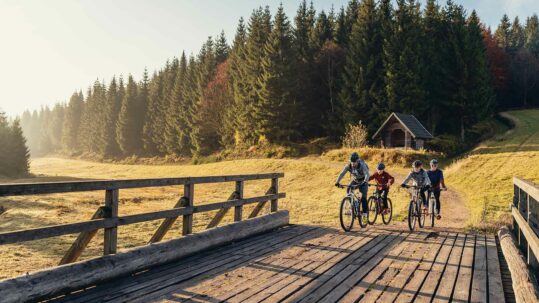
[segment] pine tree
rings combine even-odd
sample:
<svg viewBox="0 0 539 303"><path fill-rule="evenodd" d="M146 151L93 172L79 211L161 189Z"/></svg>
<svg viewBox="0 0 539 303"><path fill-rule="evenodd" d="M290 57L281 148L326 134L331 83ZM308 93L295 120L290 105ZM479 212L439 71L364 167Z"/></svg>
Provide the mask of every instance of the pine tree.
<svg viewBox="0 0 539 303"><path fill-rule="evenodd" d="M319 51L327 41L333 40L333 25L324 11L321 11L318 16L316 20L315 26L311 32L310 39L310 43L312 50Z"/></svg>
<svg viewBox="0 0 539 303"><path fill-rule="evenodd" d="M342 103L343 116L345 124L357 124L360 120L369 121L369 125L375 126L380 119L378 115L385 115L384 109L378 106L384 102L384 80L382 54L382 40L379 31L379 27L374 0L363 0L360 5L358 17L353 27L351 36L348 47L346 65L344 71L343 84L340 99Z"/></svg>
<svg viewBox="0 0 539 303"><path fill-rule="evenodd" d="M140 109L139 104L138 88L136 83L131 75L129 75L125 94L120 111L116 127L117 142L124 155L133 155L140 151L142 145L140 129L139 125L141 121L137 119L140 115L136 112Z"/></svg>
<svg viewBox="0 0 539 303"><path fill-rule="evenodd" d="M504 14L498 27L495 32L495 37L498 43L498 46L507 50L510 47L511 43L511 24L507 15L505 14Z"/></svg>
<svg viewBox="0 0 539 303"><path fill-rule="evenodd" d="M517 50L525 46L526 40L526 35L524 29L521 25L518 16L516 16L511 26L510 32L509 43L509 47L514 50Z"/></svg>
<svg viewBox="0 0 539 303"><path fill-rule="evenodd" d="M173 92L169 101L169 108L167 115L165 129L165 146L166 144L168 154L181 154L183 150L190 148L189 141L189 133L185 132L186 122L184 119L188 114L182 112L185 111L185 101L183 98L184 88L186 83L187 71L187 60L184 52L181 54L179 68L177 75Z"/></svg>
<svg viewBox="0 0 539 303"><path fill-rule="evenodd" d="M10 138L7 142L9 154L8 155L8 163L6 163L10 169L9 175L14 176L26 176L29 172L29 163L30 155L22 129L20 123L20 119L15 119L11 127L10 134Z"/></svg>
<svg viewBox="0 0 539 303"><path fill-rule="evenodd" d="M11 138L11 133L9 125L6 114L0 110L0 141L3 144L0 144L0 176L11 176L10 165L10 145L9 145Z"/></svg>
<svg viewBox="0 0 539 303"><path fill-rule="evenodd" d="M64 124L62 128L62 146L65 151L75 151L80 150L79 142L78 139L79 129L81 122L82 115L84 108L84 101L83 97L82 92L74 92L71 97L68 105L66 109L65 115Z"/></svg>
<svg viewBox="0 0 539 303"><path fill-rule="evenodd" d="M229 51L230 53L230 48L227 42L224 31L221 31L220 35L216 38L215 45L215 59L217 64L220 64L224 62L228 57Z"/></svg>
<svg viewBox="0 0 539 303"><path fill-rule="evenodd" d="M296 57L292 43L292 29L281 5L278 9L274 19L273 28L264 48L264 54L261 59L262 65L262 72L258 80L258 101L254 105L253 112L256 123L256 129L259 136L264 136L271 142L282 142L286 140L290 140L299 134L296 133L300 122L296 120L296 114L299 109L295 96L296 92L295 73Z"/></svg>
<svg viewBox="0 0 539 303"><path fill-rule="evenodd" d="M526 36L525 46L535 57L539 57L539 19L536 13L527 19L525 30Z"/></svg>
<svg viewBox="0 0 539 303"><path fill-rule="evenodd" d="M154 72L149 88L148 105L146 111L146 118L143 127L143 144L146 155L161 155L158 145L162 144L160 132L163 130L163 123L168 123L165 118L166 112L163 108L163 98L164 100L163 92L164 72L160 70L159 74Z"/></svg>

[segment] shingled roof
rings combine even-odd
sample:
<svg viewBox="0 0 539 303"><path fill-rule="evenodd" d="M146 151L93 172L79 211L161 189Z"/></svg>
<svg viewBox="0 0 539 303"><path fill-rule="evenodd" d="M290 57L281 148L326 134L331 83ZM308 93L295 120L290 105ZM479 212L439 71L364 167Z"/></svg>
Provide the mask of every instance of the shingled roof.
<svg viewBox="0 0 539 303"><path fill-rule="evenodd" d="M432 139L433 137L417 119L412 115L400 113L392 113L381 126L372 137L373 139L377 137L381 131L391 119L393 116L411 133L412 137L422 139Z"/></svg>

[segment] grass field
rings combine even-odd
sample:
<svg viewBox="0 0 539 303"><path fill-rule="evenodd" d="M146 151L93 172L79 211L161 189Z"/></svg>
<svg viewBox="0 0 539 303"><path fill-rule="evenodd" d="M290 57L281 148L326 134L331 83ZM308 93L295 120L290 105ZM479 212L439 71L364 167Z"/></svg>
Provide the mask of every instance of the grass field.
<svg viewBox="0 0 539 303"><path fill-rule="evenodd" d="M512 179L514 175L539 183L539 110L508 111L502 115L511 120L516 124L514 128L487 141L480 145L467 157L461 160L457 161L446 170L446 178L449 185L454 187L463 194L467 205L471 212L469 227L495 229L500 225L510 222L508 207L512 199L513 190ZM450 208L449 204L445 209Z"/></svg>

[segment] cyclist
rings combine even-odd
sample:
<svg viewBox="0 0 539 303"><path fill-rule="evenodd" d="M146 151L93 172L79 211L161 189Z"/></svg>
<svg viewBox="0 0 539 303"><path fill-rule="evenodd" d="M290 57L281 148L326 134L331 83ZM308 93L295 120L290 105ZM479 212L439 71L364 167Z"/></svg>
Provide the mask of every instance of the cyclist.
<svg viewBox="0 0 539 303"><path fill-rule="evenodd" d="M438 168L438 160L432 159L430 162L431 169L427 172L432 185L432 189L428 192L428 197L430 200L430 195L433 194L436 200L437 210L437 220L441 219L440 210L440 190L446 190L446 186L444 180L443 171Z"/></svg>
<svg viewBox="0 0 539 303"><path fill-rule="evenodd" d="M420 194L423 201L423 207L426 208L427 206L427 202L426 198L425 193L431 187L431 182L426 171L422 167L422 162L419 160L415 160L412 164L413 169L405 179L401 185L404 188L408 188L408 181L413 180L413 185L420 187Z"/></svg>
<svg viewBox="0 0 539 303"><path fill-rule="evenodd" d="M377 166L377 170L371 177L370 175L369 181L375 179L377 184L376 190L381 193L383 200L384 214L386 214L388 210L387 195L388 197L389 187L394 183L395 179L390 174L385 171L385 164L380 162Z"/></svg>
<svg viewBox="0 0 539 303"><path fill-rule="evenodd" d="M369 170L367 165L364 161L360 159L358 152L353 152L350 157L350 162L346 165L338 176L336 180L335 186L340 187L340 182L343 177L349 172L353 177L353 179L348 186L347 193L357 188L359 188L362 195L361 199L362 207L363 211L362 216L366 217L368 210L367 198L368 190Z"/></svg>

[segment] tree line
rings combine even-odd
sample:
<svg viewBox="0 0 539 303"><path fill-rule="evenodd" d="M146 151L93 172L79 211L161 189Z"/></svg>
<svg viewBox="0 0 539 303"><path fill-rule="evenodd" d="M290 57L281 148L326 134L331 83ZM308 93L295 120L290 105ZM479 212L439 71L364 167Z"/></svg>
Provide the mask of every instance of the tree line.
<svg viewBox="0 0 539 303"><path fill-rule="evenodd" d="M229 44L223 32L215 38L209 37L196 55L182 55L166 62L164 67L150 75L145 71L142 79L115 77L108 83L97 81L84 92L75 91L68 102L22 114L21 121L32 153L36 155L56 151L73 151L93 153L106 158L119 158L134 155L153 156L178 155L187 157L207 155L219 150L262 143L285 144L321 137L340 138L347 126L363 121L371 135L391 112L403 112L415 115L434 135L449 134L465 141L471 126L491 116L498 110L512 107L537 105L539 92L535 85L538 76L539 24L535 14L521 26L517 17L511 24L505 15L494 34L483 25L475 11L468 14L462 6L449 1L441 7L435 0L428 0L423 9L417 0L398 0L394 6L391 0L353 0L337 11L316 11L312 3L301 2L295 16L291 20L280 5L273 15L268 7L254 9L248 20L240 18L233 41Z"/></svg>

